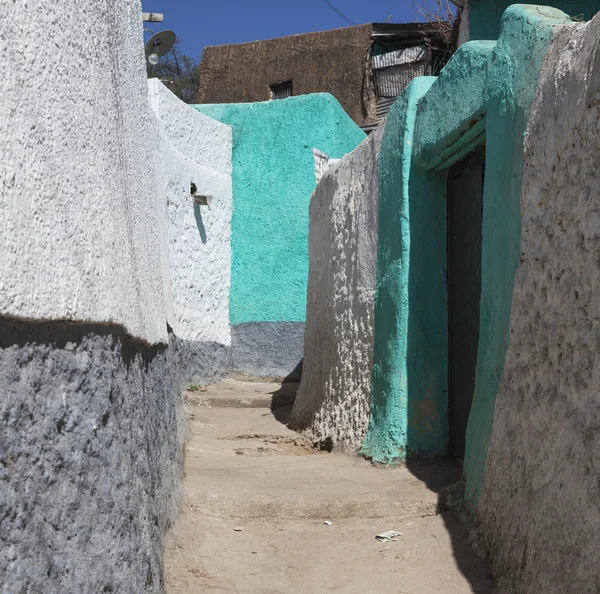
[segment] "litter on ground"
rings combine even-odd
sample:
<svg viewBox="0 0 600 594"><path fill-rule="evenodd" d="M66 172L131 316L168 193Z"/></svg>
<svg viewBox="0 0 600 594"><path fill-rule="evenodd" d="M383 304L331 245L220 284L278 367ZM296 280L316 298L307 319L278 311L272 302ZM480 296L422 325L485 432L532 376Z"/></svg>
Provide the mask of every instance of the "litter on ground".
<svg viewBox="0 0 600 594"><path fill-rule="evenodd" d="M400 536L403 534L401 532L393 530L389 530L376 535L376 537L375 538L380 541L384 542L389 541L396 541L398 536Z"/></svg>

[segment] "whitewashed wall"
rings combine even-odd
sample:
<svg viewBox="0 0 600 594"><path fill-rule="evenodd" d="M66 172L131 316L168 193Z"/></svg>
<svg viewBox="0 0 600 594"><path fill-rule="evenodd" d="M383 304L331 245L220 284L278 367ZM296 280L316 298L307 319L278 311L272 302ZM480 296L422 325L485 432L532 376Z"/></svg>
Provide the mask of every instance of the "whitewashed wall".
<svg viewBox="0 0 600 594"><path fill-rule="evenodd" d="M4 69L0 102L0 236L3 242L0 263L0 314L26 319L107 322L123 325L130 334L151 343L167 340L166 309L162 280L169 272L157 246L166 241L163 199L156 191L153 153L156 148L157 126L147 101L140 6L138 1L75 4L66 0L51 3L33 0L29 2L0 2L0 55L5 56L10 67Z"/></svg>
<svg viewBox="0 0 600 594"><path fill-rule="evenodd" d="M229 298L231 267L232 165L232 136L231 127L218 122L183 103L157 79L150 79L149 84L150 102L159 120L161 148L157 156L157 168L160 190L166 202L168 224L170 285L166 290L170 293L168 318L175 335L182 340L197 342L213 342L228 346L231 342L229 319ZM190 191L192 181L201 195L210 194L213 199L210 206L194 206Z"/></svg>
<svg viewBox="0 0 600 594"><path fill-rule="evenodd" d="M163 147L160 125L149 104L143 49L143 28L140 0L104 0L96 2L22 0L0 2L0 51L4 57L0 97L0 332L0 452L11 459L9 466L0 464L1 553L0 558L0 592L140 592L160 594L164 591L163 560L164 535L177 513L183 464L184 429L179 342L167 333L167 319L173 316L166 198L159 156ZM172 185L185 186L190 181L171 170Z"/></svg>

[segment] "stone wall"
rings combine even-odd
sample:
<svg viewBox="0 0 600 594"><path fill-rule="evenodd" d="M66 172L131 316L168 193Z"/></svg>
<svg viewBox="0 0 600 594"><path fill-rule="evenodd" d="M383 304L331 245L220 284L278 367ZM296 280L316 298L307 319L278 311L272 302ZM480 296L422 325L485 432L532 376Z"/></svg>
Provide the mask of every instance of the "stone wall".
<svg viewBox="0 0 600 594"><path fill-rule="evenodd" d="M293 410L288 422L294 427L305 430L317 442L328 442L333 445L356 450L361 445L368 423L371 393L371 374L373 359L373 310L377 257L377 233L379 186L379 152L383 127L379 127L350 154L325 173L310 201L309 270L306 325L304 340L304 360L302 378Z"/></svg>
<svg viewBox="0 0 600 594"><path fill-rule="evenodd" d="M558 27L541 73L525 141L521 204L522 220L520 261L515 278L509 342L504 373L496 399L493 429L489 445L484 483L477 514L480 531L493 563L493 570L501 592L590 593L600 591L597 555L600 548L600 485L600 415L599 305L600 222L598 176L600 157L598 142L600 114L600 18L596 17L587 24Z"/></svg>

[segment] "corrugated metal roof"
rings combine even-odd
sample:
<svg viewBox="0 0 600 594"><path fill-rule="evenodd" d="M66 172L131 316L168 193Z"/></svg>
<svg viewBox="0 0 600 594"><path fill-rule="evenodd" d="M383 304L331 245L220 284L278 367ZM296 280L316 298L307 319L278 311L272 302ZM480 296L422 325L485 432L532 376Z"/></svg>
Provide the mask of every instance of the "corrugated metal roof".
<svg viewBox="0 0 600 594"><path fill-rule="evenodd" d="M383 97L394 98L399 96L412 79L418 76L425 76L427 64L424 60L412 63L393 66L378 70L373 70L377 97Z"/></svg>
<svg viewBox="0 0 600 594"><path fill-rule="evenodd" d="M396 101L397 97L380 97L377 99L376 110L376 118L378 123L386 117L394 102Z"/></svg>
<svg viewBox="0 0 600 594"><path fill-rule="evenodd" d="M427 46L423 45L419 45L410 47L375 56L372 59L372 68L376 70L393 66L405 64L426 60L427 56Z"/></svg>

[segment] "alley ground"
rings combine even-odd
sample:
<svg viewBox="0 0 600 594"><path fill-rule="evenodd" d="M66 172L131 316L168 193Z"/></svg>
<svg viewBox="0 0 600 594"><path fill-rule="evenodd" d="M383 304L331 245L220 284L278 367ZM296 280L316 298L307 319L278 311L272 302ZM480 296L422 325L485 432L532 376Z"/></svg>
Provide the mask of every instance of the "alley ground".
<svg viewBox="0 0 600 594"><path fill-rule="evenodd" d="M283 424L291 406L297 385L227 381L185 395L191 435L187 444L183 510L168 539L165 557L167 593L226 592L250 594L300 593L311 594L334 592L353 594L380 592L411 594L487 594L493 592L488 565L473 554L460 524L451 510L438 514L438 490L456 480L461 470L451 463L413 468L380 469L359 457L318 451ZM391 529L403 532L394 542L379 542L374 536Z"/></svg>

